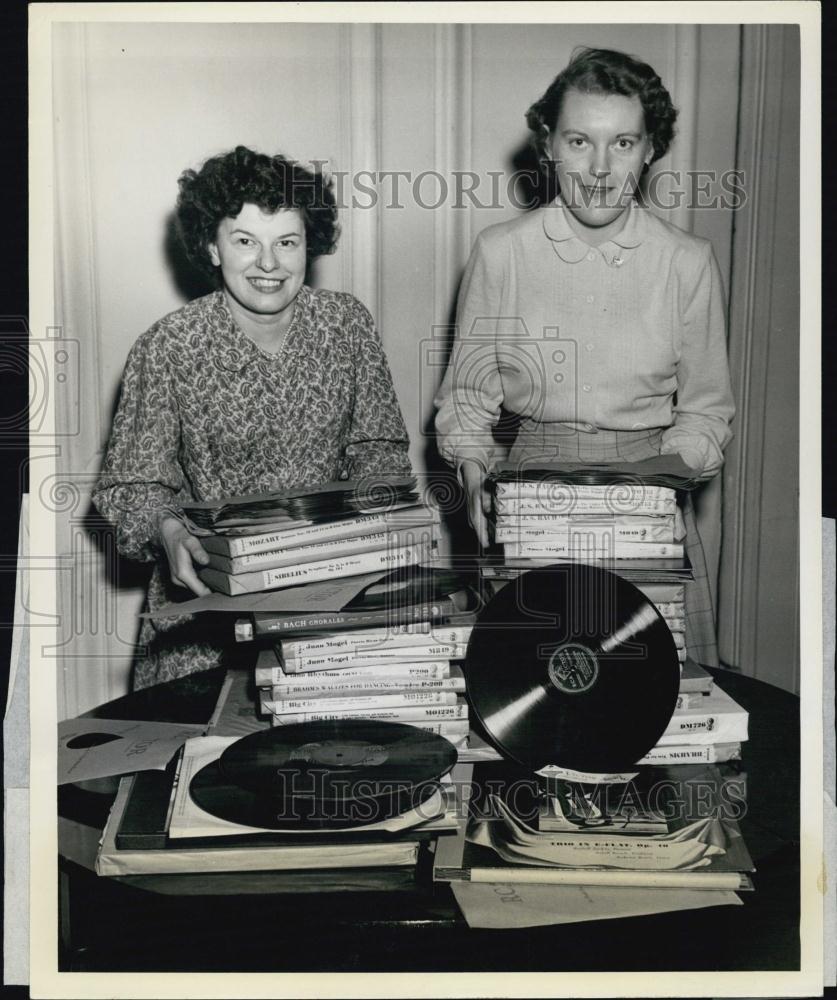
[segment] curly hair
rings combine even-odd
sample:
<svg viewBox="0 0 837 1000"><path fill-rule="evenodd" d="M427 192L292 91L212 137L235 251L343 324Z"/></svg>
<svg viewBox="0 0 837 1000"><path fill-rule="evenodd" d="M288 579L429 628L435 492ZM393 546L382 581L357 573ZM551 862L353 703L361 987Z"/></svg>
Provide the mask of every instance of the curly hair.
<svg viewBox="0 0 837 1000"><path fill-rule="evenodd" d="M533 143L543 161L551 162L551 152L548 148L549 138L556 127L564 95L570 88L584 93L613 94L639 97L644 113L645 127L653 146L652 162L665 155L675 134L674 127L678 112L674 107L669 93L652 67L622 52L607 49L585 48L575 52L566 68L558 75L542 97L526 111L526 121L533 134Z"/></svg>
<svg viewBox="0 0 837 1000"><path fill-rule="evenodd" d="M338 238L337 209L331 182L317 169L311 172L281 154L273 156L257 153L243 146L237 146L234 150L208 159L198 171L187 170L180 175L176 215L180 238L192 263L207 276L215 276L215 270L209 256L208 245L216 240L219 223L226 217L236 218L245 203L253 203L270 214L282 208L298 210L304 220L307 260L334 252Z"/></svg>

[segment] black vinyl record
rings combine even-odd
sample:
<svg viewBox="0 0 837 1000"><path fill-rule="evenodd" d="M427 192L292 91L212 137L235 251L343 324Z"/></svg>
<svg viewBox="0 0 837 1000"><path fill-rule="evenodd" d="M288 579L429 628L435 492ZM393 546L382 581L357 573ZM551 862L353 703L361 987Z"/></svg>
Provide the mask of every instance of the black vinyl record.
<svg viewBox="0 0 837 1000"><path fill-rule="evenodd" d="M436 782L427 782L416 786L409 784L403 788L395 785L379 790L379 794L354 797L347 796L324 800L314 796L283 797L259 794L235 783L222 770L219 759L205 766L193 777L189 787L190 795L201 809L229 823L269 830L345 830L386 820L416 808L432 796L440 788Z"/></svg>
<svg viewBox="0 0 837 1000"><path fill-rule="evenodd" d="M564 564L527 571L498 592L483 609L471 636L464 668L468 699L488 738L503 755L535 771L549 764L589 773L614 773L628 770L659 741L674 711L679 687L679 663L673 636L654 605L633 585L607 570L580 564Z"/></svg>
<svg viewBox="0 0 837 1000"><path fill-rule="evenodd" d="M349 719L280 726L254 733L228 746L217 762L202 769L192 780L189 792L200 807L213 814L234 822L273 829L300 827L344 828L381 821L416 807L435 790L437 780L451 769L457 758L456 749L443 737L408 725L374 720Z"/></svg>

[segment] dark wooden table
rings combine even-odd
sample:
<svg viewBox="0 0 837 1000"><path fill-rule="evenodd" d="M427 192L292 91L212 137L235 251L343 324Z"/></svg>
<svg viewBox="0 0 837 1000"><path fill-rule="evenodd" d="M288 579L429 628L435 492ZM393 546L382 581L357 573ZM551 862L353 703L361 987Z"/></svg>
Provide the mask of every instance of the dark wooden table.
<svg viewBox="0 0 837 1000"><path fill-rule="evenodd" d="M750 739L744 746L742 769L748 774L748 809L740 825L756 865L755 892L741 894L745 905L634 918L505 931L468 929L448 885L432 884L427 874L390 873L377 884L361 872L347 873L339 884L318 884L277 874L137 876L102 878L75 861L60 833L61 969L71 971L562 971L791 970L799 968L799 699L772 686L726 671L715 672L725 690L750 712ZM210 717L223 676L222 671L209 671L115 700L91 712L91 716L203 723ZM58 789L59 817L98 833L105 821L117 787L115 781Z"/></svg>

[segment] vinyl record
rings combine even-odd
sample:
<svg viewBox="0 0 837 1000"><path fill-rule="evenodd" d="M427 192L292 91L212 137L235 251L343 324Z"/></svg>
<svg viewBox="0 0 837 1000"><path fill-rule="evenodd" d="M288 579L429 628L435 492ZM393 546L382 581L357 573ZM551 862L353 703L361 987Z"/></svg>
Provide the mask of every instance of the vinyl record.
<svg viewBox="0 0 837 1000"><path fill-rule="evenodd" d="M345 605L344 610L373 610L439 602L448 598L454 593L472 586L475 581L475 573L440 567L417 566L400 567L391 571L361 591Z"/></svg>
<svg viewBox="0 0 837 1000"><path fill-rule="evenodd" d="M223 820L240 825L271 830L346 830L383 821L417 808L438 790L438 784L433 782L381 791L377 796L345 797L322 801L315 797L285 798L256 793L235 783L221 769L220 760L215 760L201 769L192 779L189 788L190 795L201 809Z"/></svg>
<svg viewBox="0 0 837 1000"><path fill-rule="evenodd" d="M265 812L284 825L296 821L315 825L348 826L376 822L415 807L427 795L427 789L451 768L457 759L456 749L441 736L408 725L373 720L351 719L280 726L254 733L230 745L218 760L218 776L211 775L212 783L193 782L189 789L202 808L212 795L210 812L217 814L224 794L217 789L237 788L252 794L258 802L245 808ZM238 819L251 825L270 825ZM236 802L245 803L247 799L237 795Z"/></svg>
<svg viewBox="0 0 837 1000"><path fill-rule="evenodd" d="M679 663L673 636L657 610L636 587L607 570L580 564L563 564L528 571L499 590L482 611L472 633L464 666L468 699L488 738L503 755L535 771L549 764L594 774L627 771L657 743L673 714L679 686Z"/></svg>

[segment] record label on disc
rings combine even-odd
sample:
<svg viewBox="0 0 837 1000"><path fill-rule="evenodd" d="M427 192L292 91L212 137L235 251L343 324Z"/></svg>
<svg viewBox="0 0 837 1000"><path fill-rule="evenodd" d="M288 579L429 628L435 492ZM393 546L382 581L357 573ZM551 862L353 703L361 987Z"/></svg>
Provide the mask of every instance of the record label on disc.
<svg viewBox="0 0 837 1000"><path fill-rule="evenodd" d="M530 570L502 588L483 609L473 630L464 667L468 699L489 740L505 756L536 771L548 765L592 773L610 773L630 770L660 739L674 711L679 685L679 663L673 636L657 610L635 586L607 570L581 564L568 564Z"/></svg>
<svg viewBox="0 0 837 1000"><path fill-rule="evenodd" d="M568 694L581 693L590 689L596 682L599 672L598 661L593 651L584 646L574 643L567 643L554 651L550 657L548 665L549 678L559 691Z"/></svg>
<svg viewBox="0 0 837 1000"><path fill-rule="evenodd" d="M387 761L389 754L387 747L366 741L343 739L344 740L320 740L301 745L295 752L294 759L309 764L321 764L331 768L381 767Z"/></svg>

